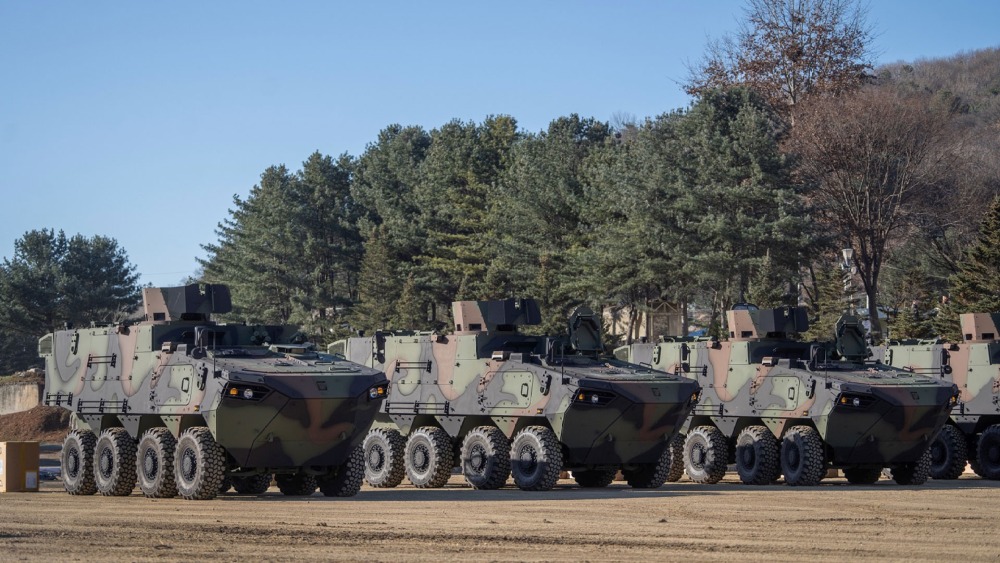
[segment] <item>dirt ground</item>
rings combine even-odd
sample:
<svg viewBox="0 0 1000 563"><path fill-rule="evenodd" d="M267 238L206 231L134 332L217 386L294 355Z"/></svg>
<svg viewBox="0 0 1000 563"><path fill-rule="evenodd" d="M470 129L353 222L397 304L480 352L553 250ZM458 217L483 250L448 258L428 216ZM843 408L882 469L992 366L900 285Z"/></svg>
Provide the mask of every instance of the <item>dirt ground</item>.
<svg viewBox="0 0 1000 563"><path fill-rule="evenodd" d="M147 499L135 492L129 497L73 497L62 491L61 482L43 482L41 492L0 495L0 560L221 560L225 561L350 560L404 561L439 560L564 560L835 561L862 559L924 561L983 561L1000 559L1000 483L967 476L957 481L931 481L920 487L901 487L886 479L870 486L850 486L841 478L832 478L813 488L792 488L781 484L760 488L742 486L733 474L721 484L707 487L683 481L651 491L632 490L619 482L604 490L581 489L566 479L552 492L528 493L510 487L497 491L475 491L463 486L457 475L445 489L421 490L405 485L395 489L364 488L358 496L349 499L284 497L274 488L258 498L228 493L215 500Z"/></svg>

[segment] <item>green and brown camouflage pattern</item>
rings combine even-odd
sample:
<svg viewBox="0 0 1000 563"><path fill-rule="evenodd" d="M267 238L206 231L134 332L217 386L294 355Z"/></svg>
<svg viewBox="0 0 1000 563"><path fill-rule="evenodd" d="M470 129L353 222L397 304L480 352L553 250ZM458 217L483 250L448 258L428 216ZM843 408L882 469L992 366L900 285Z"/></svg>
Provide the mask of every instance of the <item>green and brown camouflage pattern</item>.
<svg viewBox="0 0 1000 563"><path fill-rule="evenodd" d="M950 456L962 457L954 462L963 468L965 459L972 461L973 468L978 474L991 478L1000 478L1000 450L997 445L1000 441L1000 336L1000 313L969 313L960 315L963 341L958 343L947 342L942 339L893 341L883 349L886 363L956 385L960 393L956 404L951 411L949 423L966 437L966 445L945 442L945 432L935 443L934 454L944 465ZM954 478L958 470L950 474L942 468L942 475L934 474L939 478ZM981 436L988 434L985 445L981 448ZM986 461L985 470L979 461Z"/></svg>
<svg viewBox="0 0 1000 563"><path fill-rule="evenodd" d="M856 318L845 315L838 324L837 346L797 341L791 337L808 329L805 308L758 309L751 307L727 312L730 332L728 341L703 338L667 338L655 343L638 343L615 350L619 358L697 379L702 385L702 397L683 430L705 425L717 427L730 441L750 425L764 425L779 439L792 426L805 425L815 428L824 442L826 462L831 469L916 462L928 448L928 444L945 422L956 392L952 384L863 360L869 355Z"/></svg>
<svg viewBox="0 0 1000 563"><path fill-rule="evenodd" d="M485 425L498 427L508 438L527 426L541 425L552 429L563 447L563 470L624 467L636 464L655 464L690 412L700 389L695 381L602 355L599 319L587 308L580 309L571 319L570 339L523 335L516 326L539 323L538 305L531 299L510 299L502 301L463 301L454 303L455 324L453 334L401 331L376 333L373 337L350 338L346 343L335 343L330 349L343 349L348 359L384 371L391 384L375 426L399 429L404 436L417 428L430 425L442 428L457 444L470 429Z"/></svg>
<svg viewBox="0 0 1000 563"><path fill-rule="evenodd" d="M194 284L179 288L144 288L144 320L137 323L56 331L39 339L39 354L46 363L45 404L71 409L76 427L98 433L110 427L124 427L134 440L152 427L167 427L175 437L189 427L206 426L225 451L229 470L241 474L260 472L293 472L308 468L308 473L321 474L345 463L351 451L364 439L383 397L369 398L369 391L387 383L382 373L315 350L292 326L254 326L212 323L209 315L229 311L229 294L226 286Z"/></svg>

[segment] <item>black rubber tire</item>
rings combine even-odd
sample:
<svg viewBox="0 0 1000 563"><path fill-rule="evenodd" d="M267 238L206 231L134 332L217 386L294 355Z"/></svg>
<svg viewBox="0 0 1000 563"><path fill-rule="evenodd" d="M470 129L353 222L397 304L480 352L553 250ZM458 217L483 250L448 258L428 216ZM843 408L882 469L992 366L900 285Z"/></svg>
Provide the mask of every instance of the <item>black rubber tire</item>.
<svg viewBox="0 0 1000 563"><path fill-rule="evenodd" d="M977 449L979 470L978 474L986 479L995 480L1000 479L1000 425L992 425L983 432L979 439Z"/></svg>
<svg viewBox="0 0 1000 563"><path fill-rule="evenodd" d="M685 470L689 478L694 482L704 484L713 484L719 482L726 474L728 463L728 442L724 434L718 429L712 426L699 426L691 430L687 435L684 446L684 456Z"/></svg>
<svg viewBox="0 0 1000 563"><path fill-rule="evenodd" d="M608 486L613 482L618 470L616 469L605 469L603 470L591 470L573 471L572 476L579 486L583 488L604 488Z"/></svg>
<svg viewBox="0 0 1000 563"><path fill-rule="evenodd" d="M957 479L964 471L968 460L967 449L967 440L965 436L956 426L946 425L930 445L931 457L930 476L935 479L948 480Z"/></svg>
<svg viewBox="0 0 1000 563"><path fill-rule="evenodd" d="M980 435L972 434L967 436L967 443L966 441L967 450L966 451L970 467L976 475L983 477L983 471L979 461L979 451L978 453Z"/></svg>
<svg viewBox="0 0 1000 563"><path fill-rule="evenodd" d="M857 467L848 467L843 469L844 476L850 484L857 485L868 485L876 483L880 478L882 474L882 467L873 467L859 466Z"/></svg>
<svg viewBox="0 0 1000 563"><path fill-rule="evenodd" d="M364 480L373 487L380 488L392 488L398 486L406 475L404 458L405 454L406 442L398 430L392 429L379 428L370 430L362 444L362 453L364 465Z"/></svg>
<svg viewBox="0 0 1000 563"><path fill-rule="evenodd" d="M245 476L236 476L232 478L234 488L237 494L246 495L259 495L267 492L270 487L273 476L269 473L260 474Z"/></svg>
<svg viewBox="0 0 1000 563"><path fill-rule="evenodd" d="M349 497L354 496L360 491L366 471L366 462L363 448L359 446L353 450L345 463L338 468L336 475L319 477L318 482L320 490L325 497Z"/></svg>
<svg viewBox="0 0 1000 563"><path fill-rule="evenodd" d="M210 500L217 496L225 471L225 456L222 448L218 445L207 427L191 427L180 434L175 449L174 474L178 495L187 500Z"/></svg>
<svg viewBox="0 0 1000 563"><path fill-rule="evenodd" d="M94 475L97 488L102 496L128 496L134 488L137 480L136 469L136 445L135 441L124 428L118 427L103 429L97 440L94 450Z"/></svg>
<svg viewBox="0 0 1000 563"><path fill-rule="evenodd" d="M543 426L528 426L521 430L514 438L511 445L511 474L516 484L520 489L528 491L542 491L551 490L558 481L563 464L563 458L560 445L553 431Z"/></svg>
<svg viewBox="0 0 1000 563"><path fill-rule="evenodd" d="M760 425L746 427L737 437L735 454L737 471L743 483L750 485L768 485L774 482L781 474L781 468L779 458L780 445L777 439L767 427Z"/></svg>
<svg viewBox="0 0 1000 563"><path fill-rule="evenodd" d="M817 431L810 426L793 426L787 431L782 439L780 452L781 470L784 475L786 484L793 486L813 486L818 485L825 475L827 470L824 450L822 441Z"/></svg>
<svg viewBox="0 0 1000 563"><path fill-rule="evenodd" d="M918 461L911 463L897 464L890 467L890 472L891 476L896 483L900 485L922 485L927 481L930 475L931 455L930 447L923 454Z"/></svg>
<svg viewBox="0 0 1000 563"><path fill-rule="evenodd" d="M511 467L510 452L510 442L500 429L492 426L481 426L472 429L465 437L462 444L460 456L460 463L465 480L475 489L489 490L498 489L504 486L510 474Z"/></svg>
<svg viewBox="0 0 1000 563"><path fill-rule="evenodd" d="M299 473L293 474L275 474L275 482L280 492L287 496L309 496L315 493L318 487L318 483L315 476Z"/></svg>
<svg viewBox="0 0 1000 563"><path fill-rule="evenodd" d="M419 488L439 488L444 486L450 477L451 471L454 466L453 457L453 445L451 439L445 431L436 427L427 426L418 428L411 433L407 441L405 449L405 469L407 477L413 485Z"/></svg>
<svg viewBox="0 0 1000 563"><path fill-rule="evenodd" d="M94 467L94 450L97 439L94 433L88 430L73 430L67 434L63 444L61 456L62 477L65 490L72 495L94 495L97 491Z"/></svg>
<svg viewBox="0 0 1000 563"><path fill-rule="evenodd" d="M171 498L177 495L177 491L174 473L174 457L176 440L167 428L160 427L147 430L141 437L137 447L136 458L138 486L145 496L149 498Z"/></svg>
<svg viewBox="0 0 1000 563"><path fill-rule="evenodd" d="M683 442L679 441L676 434L672 440L663 451L657 463L651 464L640 464L631 469L623 470L623 476L627 484L632 488L645 489L654 489L660 487L668 480L676 468L679 472L675 481L683 474Z"/></svg>
<svg viewBox="0 0 1000 563"><path fill-rule="evenodd" d="M684 455L684 447L686 435L682 433L677 433L670 442L667 452L669 455L669 459L665 481L668 482L678 482L685 472ZM659 485L638 488L658 488L662 483ZM664 463L662 456L658 465Z"/></svg>

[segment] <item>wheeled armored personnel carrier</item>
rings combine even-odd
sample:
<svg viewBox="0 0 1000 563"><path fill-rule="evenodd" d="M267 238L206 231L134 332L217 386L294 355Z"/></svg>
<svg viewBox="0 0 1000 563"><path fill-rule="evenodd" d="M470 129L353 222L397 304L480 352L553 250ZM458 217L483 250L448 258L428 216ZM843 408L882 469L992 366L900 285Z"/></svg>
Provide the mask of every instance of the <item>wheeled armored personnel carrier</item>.
<svg viewBox="0 0 1000 563"><path fill-rule="evenodd" d="M957 385L960 394L947 424L931 445L931 476L937 479L955 479L964 472L967 461L976 474L988 479L1000 479L1000 313L987 314L964 314L960 316L963 338L963 343L950 343L940 340L909 340L889 343L885 351L886 363Z"/></svg>
<svg viewBox="0 0 1000 563"><path fill-rule="evenodd" d="M187 499L210 499L231 486L241 493L258 494L267 490L273 476L283 494L312 495L318 486L327 497L356 495L362 483L363 470L360 446L385 396L387 380L379 371L316 352L292 327L215 324L209 315L231 310L231 300L227 286L198 284L181 287L143 289L145 319L138 323L57 331L39 339L39 353L46 363L45 404L72 410L73 426L62 449L62 476L67 492L77 495L95 494L122 496L130 494L137 483L147 498L181 496Z"/></svg>
<svg viewBox="0 0 1000 563"><path fill-rule="evenodd" d="M653 488L662 485L671 466L671 442L697 400L699 387L693 380L616 360L603 354L599 317L583 306L570 317L568 339L519 334L517 327L541 322L537 303L529 299L454 302L454 334L418 332L378 332L373 336L348 339L344 350L349 360L384 370L390 380L388 396L364 445L366 480L374 487L395 487L406 476L416 487L440 487L448 480L454 466L460 466L467 482L479 490L503 487L510 474L522 490L551 490L564 470L570 470L578 484L585 487L607 487L620 469L632 487Z"/></svg>
<svg viewBox="0 0 1000 563"><path fill-rule="evenodd" d="M729 341L701 338L668 338L656 343L640 343L615 350L620 358L694 378L702 384L703 396L685 426L684 467L691 480L703 483L717 483L727 471L727 465L734 462L743 483L761 485L772 483L782 475L788 485L817 485L831 468L840 468L851 483L872 483L879 479L882 469L887 467L898 484L919 484L926 481L929 463L928 444L945 423L958 391L953 385L867 361L869 351L857 318L846 314L836 324L836 343L832 345L796 341L792 336L808 329L805 307L791 307L760 310L750 304L728 312Z"/></svg>

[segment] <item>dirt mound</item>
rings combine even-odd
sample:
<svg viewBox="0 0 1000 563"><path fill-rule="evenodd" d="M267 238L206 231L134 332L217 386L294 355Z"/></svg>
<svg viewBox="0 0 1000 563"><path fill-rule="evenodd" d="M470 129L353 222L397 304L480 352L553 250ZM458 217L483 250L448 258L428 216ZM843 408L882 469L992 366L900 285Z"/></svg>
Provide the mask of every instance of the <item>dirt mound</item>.
<svg viewBox="0 0 1000 563"><path fill-rule="evenodd" d="M0 416L0 441L27 441L62 442L68 432L71 412L61 407L50 407L39 405L29 410Z"/></svg>

